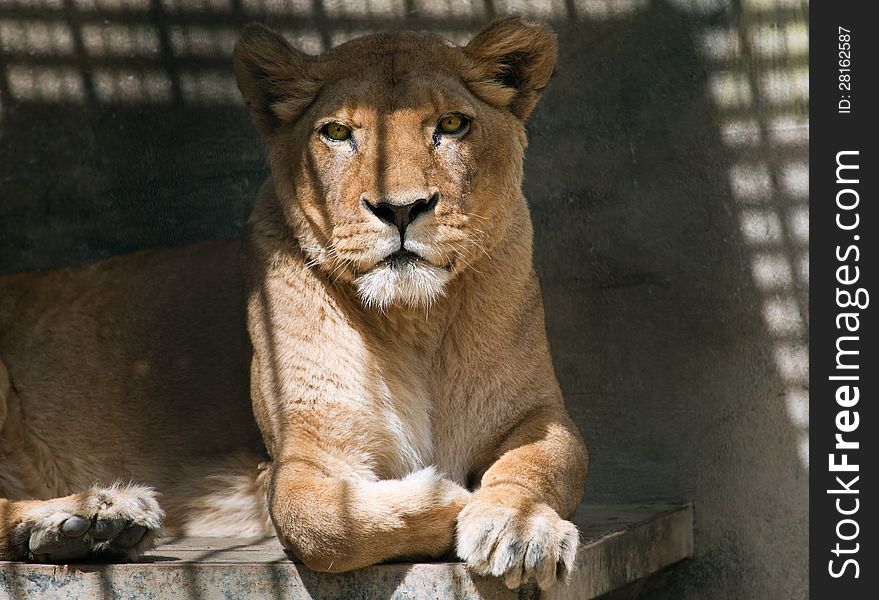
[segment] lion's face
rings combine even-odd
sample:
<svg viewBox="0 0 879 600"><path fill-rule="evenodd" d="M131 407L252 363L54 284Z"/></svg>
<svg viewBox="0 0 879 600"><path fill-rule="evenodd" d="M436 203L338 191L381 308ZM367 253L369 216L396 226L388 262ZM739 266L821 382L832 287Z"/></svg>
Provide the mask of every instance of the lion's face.
<svg viewBox="0 0 879 600"><path fill-rule="evenodd" d="M236 50L236 72L258 128L266 137L275 186L286 218L315 268L324 269L334 281L353 282L364 304L384 309L396 305L425 306L443 294L450 281L488 257L504 237L511 205L521 201L522 158L525 146L524 123L555 63L554 40L544 27L509 19L486 29L465 48L455 47L436 35L421 33L391 33L358 38L319 57L306 57L264 28L248 28Z"/></svg>

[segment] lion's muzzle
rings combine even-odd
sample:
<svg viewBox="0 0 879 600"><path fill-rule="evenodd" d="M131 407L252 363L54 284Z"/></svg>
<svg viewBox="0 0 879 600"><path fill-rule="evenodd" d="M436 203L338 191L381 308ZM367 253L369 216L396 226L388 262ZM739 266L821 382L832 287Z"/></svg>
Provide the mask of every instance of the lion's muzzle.
<svg viewBox="0 0 879 600"><path fill-rule="evenodd" d="M439 200L440 195L438 191L434 189L429 192L423 191L403 193L385 196L375 201L370 200L365 194L360 196L365 207L382 222L396 226L400 233L401 242L405 235L406 227L421 215L433 212Z"/></svg>

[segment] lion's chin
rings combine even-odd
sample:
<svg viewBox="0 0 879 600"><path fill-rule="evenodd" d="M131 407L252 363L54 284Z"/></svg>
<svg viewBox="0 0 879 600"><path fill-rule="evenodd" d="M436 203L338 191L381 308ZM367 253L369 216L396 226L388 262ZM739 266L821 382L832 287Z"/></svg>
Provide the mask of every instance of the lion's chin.
<svg viewBox="0 0 879 600"><path fill-rule="evenodd" d="M444 295L445 287L451 277L450 271L421 260L415 261L389 261L380 263L368 271L357 276L354 282L363 305L382 310L392 306L429 307L435 300Z"/></svg>

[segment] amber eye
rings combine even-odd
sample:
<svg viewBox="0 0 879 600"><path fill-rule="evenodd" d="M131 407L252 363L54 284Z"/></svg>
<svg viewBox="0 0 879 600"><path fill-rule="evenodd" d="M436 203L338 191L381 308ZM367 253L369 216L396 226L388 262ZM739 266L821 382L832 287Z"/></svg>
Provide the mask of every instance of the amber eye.
<svg viewBox="0 0 879 600"><path fill-rule="evenodd" d="M464 116L456 114L452 114L444 117L440 120L438 127L440 132L444 134L451 135L460 134L466 131L469 125L469 120Z"/></svg>
<svg viewBox="0 0 879 600"><path fill-rule="evenodd" d="M328 123L321 128L321 133L328 138L335 141L345 141L351 138L352 133L351 129L339 123L333 122L332 123Z"/></svg>

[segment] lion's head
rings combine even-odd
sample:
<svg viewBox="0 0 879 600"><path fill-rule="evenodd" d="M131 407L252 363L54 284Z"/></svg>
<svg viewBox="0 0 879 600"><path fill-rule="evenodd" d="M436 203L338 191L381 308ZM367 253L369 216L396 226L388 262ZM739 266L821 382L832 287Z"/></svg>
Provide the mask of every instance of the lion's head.
<svg viewBox="0 0 879 600"><path fill-rule="evenodd" d="M397 32L360 37L318 56L305 56L268 28L247 26L235 50L235 68L238 84L267 147L276 192L286 221L313 265L339 280L353 283L364 304L384 309L394 305L424 306L441 296L451 281L477 264L503 242L513 208L521 206L522 161L525 144L524 124L552 73L556 58L556 39L546 27L511 17L488 26L463 48L431 33Z"/></svg>

